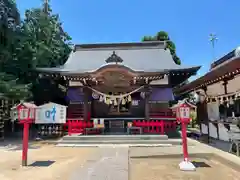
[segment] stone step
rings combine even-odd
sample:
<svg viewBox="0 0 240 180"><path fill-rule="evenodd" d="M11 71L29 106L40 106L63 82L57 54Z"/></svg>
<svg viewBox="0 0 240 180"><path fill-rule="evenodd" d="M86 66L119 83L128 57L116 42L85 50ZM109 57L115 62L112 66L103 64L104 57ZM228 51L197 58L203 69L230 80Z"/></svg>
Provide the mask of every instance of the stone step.
<svg viewBox="0 0 240 180"><path fill-rule="evenodd" d="M69 141L74 140L79 140L77 141L84 140L82 141L91 140L101 141L105 140L109 141L116 140L122 141L127 140L168 140L168 136L166 135L76 135L68 136L69 135L65 136L61 139L64 140L65 142L65 140Z"/></svg>
<svg viewBox="0 0 240 180"><path fill-rule="evenodd" d="M83 140L79 141L75 140L63 140L58 142L60 144L166 144L177 145L181 145L181 141L167 140L123 140L125 141L121 140Z"/></svg>

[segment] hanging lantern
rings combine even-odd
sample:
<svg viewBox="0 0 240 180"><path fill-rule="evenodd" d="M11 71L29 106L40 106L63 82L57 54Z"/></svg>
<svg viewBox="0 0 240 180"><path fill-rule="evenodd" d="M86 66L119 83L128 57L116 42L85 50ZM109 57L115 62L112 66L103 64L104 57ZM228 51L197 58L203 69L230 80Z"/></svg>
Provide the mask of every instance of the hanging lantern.
<svg viewBox="0 0 240 180"><path fill-rule="evenodd" d="M92 95L93 99L99 99L99 94L98 94L95 92L93 92Z"/></svg>

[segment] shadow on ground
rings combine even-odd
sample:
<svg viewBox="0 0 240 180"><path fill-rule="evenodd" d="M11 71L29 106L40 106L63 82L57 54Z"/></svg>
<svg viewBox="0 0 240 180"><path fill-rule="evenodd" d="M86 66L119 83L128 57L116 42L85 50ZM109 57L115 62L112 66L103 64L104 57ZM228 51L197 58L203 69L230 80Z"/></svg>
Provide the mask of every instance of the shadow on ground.
<svg viewBox="0 0 240 180"><path fill-rule="evenodd" d="M33 163L28 166L35 167L48 167L55 163L55 161L51 161L50 160L46 161L36 161Z"/></svg>

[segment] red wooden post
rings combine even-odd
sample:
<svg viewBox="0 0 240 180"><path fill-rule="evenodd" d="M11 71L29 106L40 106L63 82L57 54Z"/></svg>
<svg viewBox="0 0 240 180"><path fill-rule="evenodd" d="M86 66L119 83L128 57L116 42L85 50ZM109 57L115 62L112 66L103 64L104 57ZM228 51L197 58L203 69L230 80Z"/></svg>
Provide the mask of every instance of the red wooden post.
<svg viewBox="0 0 240 180"><path fill-rule="evenodd" d="M184 122L182 122L181 125L182 129L181 127L182 131L181 129L182 133L182 143L183 153L184 161L188 161L188 154L187 139L187 128L185 127L188 125Z"/></svg>
<svg viewBox="0 0 240 180"><path fill-rule="evenodd" d="M23 134L22 151L22 166L27 166L28 153L28 149L29 133L29 124L32 123L35 117L35 106L31 107L27 107L21 104L17 107L18 111L18 118L20 123L23 124L24 128L23 129Z"/></svg>
<svg viewBox="0 0 240 180"><path fill-rule="evenodd" d="M187 139L187 125L190 121L190 110L189 106L183 103L177 109L176 117L178 121L180 121L182 128L182 139L183 157L184 158L183 160L179 165L180 169L184 171L193 171L195 170L195 166L189 161L188 156Z"/></svg>
<svg viewBox="0 0 240 180"><path fill-rule="evenodd" d="M27 109L28 111L27 117L24 117L24 113L22 112L26 109L24 107L20 107L19 109L18 116L20 121L24 121L22 122L24 127L23 131L23 135L22 152L22 166L27 166L27 162L28 150L29 132L29 124L31 120L30 113L31 109ZM21 114L19 113L23 113L23 119L21 119Z"/></svg>
<svg viewBox="0 0 240 180"><path fill-rule="evenodd" d="M23 140L22 155L22 166L27 166L27 160L28 148L29 132L29 124L28 122L24 122L23 124L24 128L23 133Z"/></svg>

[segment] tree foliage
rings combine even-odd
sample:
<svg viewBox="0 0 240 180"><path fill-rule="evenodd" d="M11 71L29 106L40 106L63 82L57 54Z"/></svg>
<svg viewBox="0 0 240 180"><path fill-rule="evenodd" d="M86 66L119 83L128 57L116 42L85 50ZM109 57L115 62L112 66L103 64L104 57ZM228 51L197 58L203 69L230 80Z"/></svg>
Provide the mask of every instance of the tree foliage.
<svg viewBox="0 0 240 180"><path fill-rule="evenodd" d="M168 50L169 49L175 63L179 65L181 64L181 61L179 57L177 56L176 51L176 47L174 43L174 42L171 41L169 36L167 32L163 31L159 31L155 36L144 36L142 39L142 41L166 41L167 45Z"/></svg>
<svg viewBox="0 0 240 180"><path fill-rule="evenodd" d="M27 99L32 98L32 91L34 96L39 95L40 92L36 92L36 85L43 91L47 87L40 83L35 75L32 73L36 67L49 67L58 66L64 64L71 50L70 36L64 31L58 15L52 13L51 7L48 3L44 3L42 8L35 8L26 10L25 17L21 18L15 2L11 0L2 0L0 3L0 77L0 93L9 98L14 99Z"/></svg>

